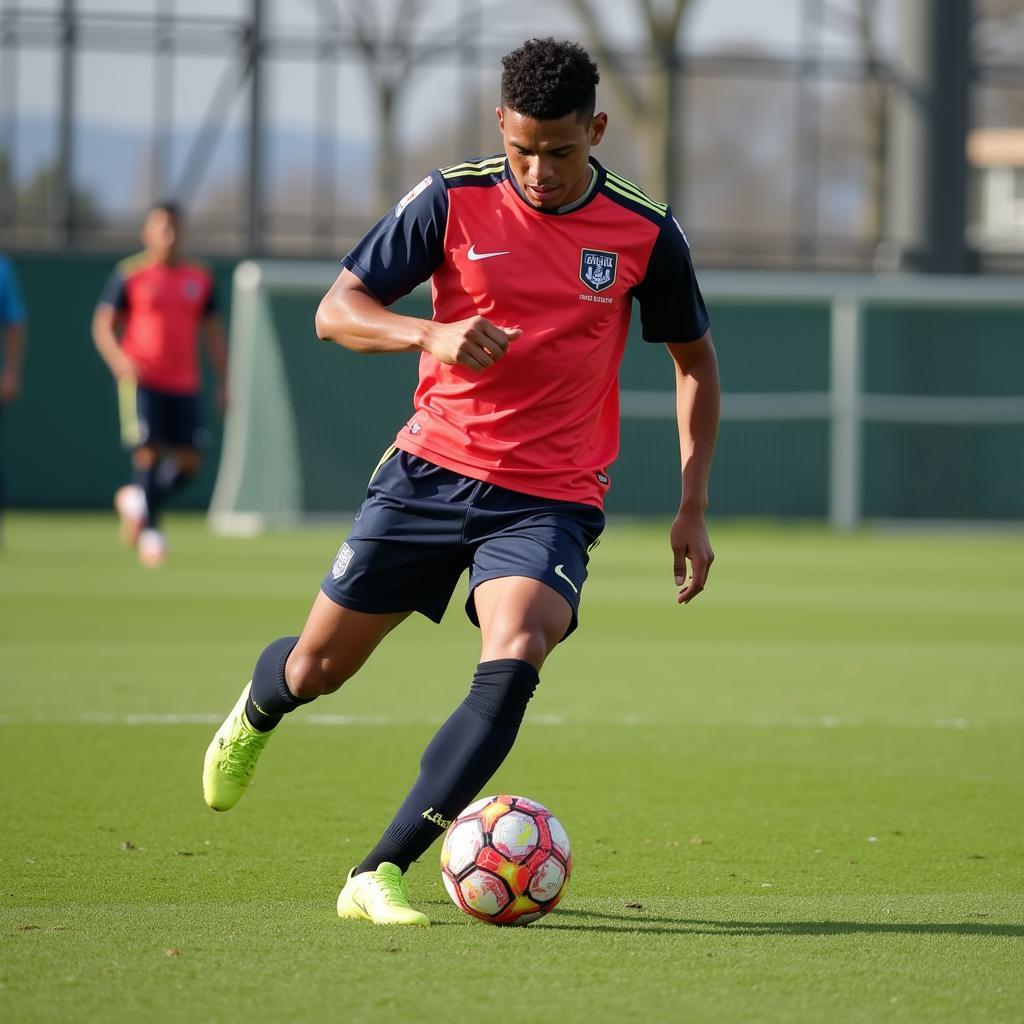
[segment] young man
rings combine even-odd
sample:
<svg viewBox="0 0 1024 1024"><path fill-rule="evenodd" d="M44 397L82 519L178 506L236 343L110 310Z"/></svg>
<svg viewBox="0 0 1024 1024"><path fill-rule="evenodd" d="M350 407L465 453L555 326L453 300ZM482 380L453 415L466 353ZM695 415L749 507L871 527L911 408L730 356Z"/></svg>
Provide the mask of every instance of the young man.
<svg viewBox="0 0 1024 1024"><path fill-rule="evenodd" d="M439 622L461 572L469 570L468 616L481 630L481 657L468 695L427 746L415 785L376 846L353 868L338 898L338 915L381 923L427 925L428 919L409 905L402 875L485 785L510 750L548 653L574 629L590 550L604 526L602 503L618 444L617 377L634 297L639 301L645 339L665 345L675 363L683 500L670 532L679 602L687 603L704 589L713 555L703 520L718 418L718 367L684 235L668 209L589 157L604 133L608 117L595 111L596 66L576 44L534 39L505 57L498 121L505 155L434 171L397 204L342 261L344 268L316 313L318 335L358 352L421 352L415 411L372 478L367 498L322 585L300 637L277 639L259 657L250 683L209 747L204 768L204 796L213 809L228 810L242 796L258 757L283 715L339 687L358 670L385 636L415 610ZM435 316L429 321L391 313L386 306L430 278Z"/></svg>
<svg viewBox="0 0 1024 1024"><path fill-rule="evenodd" d="M0 337L3 343L0 359L0 428L5 407L16 400L21 386L21 375L25 338L24 326L25 314L23 301L11 261L5 254L0 253ZM0 518L6 506L6 493L4 476L0 464Z"/></svg>
<svg viewBox="0 0 1024 1024"><path fill-rule="evenodd" d="M121 487L114 496L124 542L136 548L142 564L153 569L164 561L166 544L159 527L159 515L166 498L200 470L203 435L199 395L201 380L198 341L203 332L219 384L219 400L222 412L226 401L226 347L223 329L218 317L212 276L204 265L185 259L181 252L181 216L175 203L158 203L149 210L141 230L144 251L119 263L111 276L94 313L92 332L97 349L118 382L123 442L132 449L134 483Z"/></svg>

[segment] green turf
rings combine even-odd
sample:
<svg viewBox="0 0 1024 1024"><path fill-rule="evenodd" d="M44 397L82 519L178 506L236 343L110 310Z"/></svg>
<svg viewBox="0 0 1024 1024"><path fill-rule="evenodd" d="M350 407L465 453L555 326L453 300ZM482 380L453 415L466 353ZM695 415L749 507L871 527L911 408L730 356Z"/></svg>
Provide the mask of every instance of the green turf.
<svg viewBox="0 0 1024 1024"><path fill-rule="evenodd" d="M0 766L4 790L0 933L0 1019L7 1021L588 1021L1020 1021L1024 1012L1024 534L948 532L835 535L817 529L715 525L717 559L709 591L688 609L674 606L665 527L613 526L595 554L579 634L552 658L518 745L492 786L541 799L561 818L574 842L577 868L562 908L528 929L495 929L463 917L446 901L433 852L412 870L410 890L437 925L420 933L338 922L332 906L342 877L387 822L435 725L462 697L476 660L476 635L455 604L442 628L411 619L345 691L295 716L269 746L252 791L230 815L213 815L201 802L201 760L214 720L229 709L265 641L298 630L341 530L237 540L212 539L197 519L170 520L171 560L159 573L143 571L118 546L108 517L12 516L0 557Z"/></svg>

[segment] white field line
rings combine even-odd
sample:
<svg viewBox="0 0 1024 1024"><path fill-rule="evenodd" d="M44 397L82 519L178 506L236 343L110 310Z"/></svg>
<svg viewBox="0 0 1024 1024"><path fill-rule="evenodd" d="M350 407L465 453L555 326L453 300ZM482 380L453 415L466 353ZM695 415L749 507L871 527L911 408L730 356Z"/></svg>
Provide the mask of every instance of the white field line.
<svg viewBox="0 0 1024 1024"><path fill-rule="evenodd" d="M628 727L645 727L671 725L678 727L717 727L740 726L760 728L790 728L825 729L887 726L891 727L958 731L988 728L988 721L960 717L892 720L835 716L737 719L684 719L674 723L636 715L599 717L542 714L527 717L526 724L531 726L558 727L605 725ZM79 715L0 715L0 726L31 724L142 726L218 725L223 721L222 715L206 713L140 713L118 714L90 713ZM309 714L296 716L292 721L309 726L348 727L419 725L439 725L446 716L404 715L355 715Z"/></svg>

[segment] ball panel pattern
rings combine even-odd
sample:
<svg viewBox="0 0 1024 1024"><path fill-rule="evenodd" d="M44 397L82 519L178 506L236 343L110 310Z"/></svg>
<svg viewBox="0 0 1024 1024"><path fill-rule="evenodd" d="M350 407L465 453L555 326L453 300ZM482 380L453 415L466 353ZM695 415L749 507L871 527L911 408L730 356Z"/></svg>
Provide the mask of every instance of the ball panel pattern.
<svg viewBox="0 0 1024 1024"><path fill-rule="evenodd" d="M530 815L514 810L504 815L495 822L491 832L491 842L496 849L506 857L518 860L524 859L536 848L540 835L537 821Z"/></svg>
<svg viewBox="0 0 1024 1024"><path fill-rule="evenodd" d="M490 916L498 915L510 902L511 898L507 887L501 878L491 872L477 868L459 882L459 890L466 906L482 914Z"/></svg>
<svg viewBox="0 0 1024 1024"><path fill-rule="evenodd" d="M476 800L458 816L446 834L441 853L442 878L447 892L457 906L471 916L498 925L525 925L542 917L556 906L564 893L572 870L571 846L564 828L542 804L521 797L503 794Z"/></svg>

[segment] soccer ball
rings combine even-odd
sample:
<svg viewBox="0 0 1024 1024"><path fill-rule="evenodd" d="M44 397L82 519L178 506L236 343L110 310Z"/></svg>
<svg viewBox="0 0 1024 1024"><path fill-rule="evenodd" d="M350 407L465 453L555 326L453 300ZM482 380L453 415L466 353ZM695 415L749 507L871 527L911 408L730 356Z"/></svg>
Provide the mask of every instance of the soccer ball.
<svg viewBox="0 0 1024 1024"><path fill-rule="evenodd" d="M451 899L464 912L489 923L501 925L526 925L553 910L564 893L572 870L572 857L569 839L561 823L541 804L519 796L499 795L480 799L469 806L453 821L445 836L440 856L442 880Z"/></svg>

